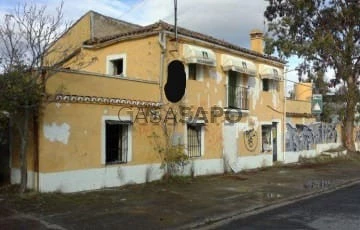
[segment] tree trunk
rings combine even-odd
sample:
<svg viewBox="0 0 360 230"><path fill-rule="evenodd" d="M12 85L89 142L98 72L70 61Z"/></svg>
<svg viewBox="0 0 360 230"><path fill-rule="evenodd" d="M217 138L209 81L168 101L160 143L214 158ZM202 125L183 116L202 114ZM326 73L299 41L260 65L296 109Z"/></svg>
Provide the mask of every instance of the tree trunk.
<svg viewBox="0 0 360 230"><path fill-rule="evenodd" d="M30 115L29 108L25 108L24 111L23 131L21 139L20 159L21 169L21 177L20 188L20 192L23 193L26 191L27 183L27 148L29 129L29 123Z"/></svg>
<svg viewBox="0 0 360 230"><path fill-rule="evenodd" d="M343 129L343 138L344 146L350 151L355 151L354 132L354 130L355 108L357 103L357 88L356 84L352 82L352 79L348 81L348 89L346 101L345 115L343 119L344 128Z"/></svg>

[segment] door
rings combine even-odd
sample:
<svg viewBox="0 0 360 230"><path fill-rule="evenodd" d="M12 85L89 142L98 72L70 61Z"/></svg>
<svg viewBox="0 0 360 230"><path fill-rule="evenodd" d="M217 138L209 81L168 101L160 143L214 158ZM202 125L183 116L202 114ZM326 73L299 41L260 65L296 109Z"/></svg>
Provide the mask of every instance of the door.
<svg viewBox="0 0 360 230"><path fill-rule="evenodd" d="M236 167L237 159L237 132L236 134L237 130L236 124L232 123L224 123L223 137L225 166L226 166L225 170L228 172L233 171L231 170L235 171L237 170L233 168Z"/></svg>
<svg viewBox="0 0 360 230"><path fill-rule="evenodd" d="M278 123L274 122L272 124L272 138L273 154L273 162L277 161L277 148L278 150L277 145L277 124Z"/></svg>

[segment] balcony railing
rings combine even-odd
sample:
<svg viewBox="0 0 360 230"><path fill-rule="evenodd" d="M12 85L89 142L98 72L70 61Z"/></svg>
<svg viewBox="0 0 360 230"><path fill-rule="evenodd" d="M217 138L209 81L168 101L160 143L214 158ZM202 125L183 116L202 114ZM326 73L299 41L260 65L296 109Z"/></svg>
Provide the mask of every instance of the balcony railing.
<svg viewBox="0 0 360 230"><path fill-rule="evenodd" d="M248 90L246 87L240 86L234 86L230 85L227 87L228 101L228 107L231 108L236 109L247 110L249 109Z"/></svg>

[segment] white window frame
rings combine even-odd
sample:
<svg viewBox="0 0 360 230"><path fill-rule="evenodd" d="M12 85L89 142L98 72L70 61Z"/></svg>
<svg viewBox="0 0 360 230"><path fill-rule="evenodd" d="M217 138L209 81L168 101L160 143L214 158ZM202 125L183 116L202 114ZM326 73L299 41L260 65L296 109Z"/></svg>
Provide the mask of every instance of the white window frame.
<svg viewBox="0 0 360 230"><path fill-rule="evenodd" d="M205 126L204 121L200 120L198 120L198 121L186 123L184 126L184 138L185 154L188 155L188 148L187 150L188 142L188 137L187 133L188 125L195 124L202 124L201 127L200 131L201 133L201 148L200 157L203 157L205 152Z"/></svg>
<svg viewBox="0 0 360 230"><path fill-rule="evenodd" d="M196 66L196 79L193 81L198 81L203 82L204 80L204 74L206 66L204 65L203 65L196 63L189 63L185 65L186 79L187 80L189 80L189 64L195 64Z"/></svg>
<svg viewBox="0 0 360 230"><path fill-rule="evenodd" d="M117 116L112 116L106 115L108 116L102 116L101 123L101 164L104 165L115 165L118 163L111 164L107 164L106 161L106 121L109 120L115 121L119 121L119 117ZM128 149L127 162L126 162L120 164L126 164L132 161L132 154L133 156L132 149L132 129L133 124L131 123L131 119L129 115L123 115L125 116L120 116L121 121L129 121L128 136Z"/></svg>
<svg viewBox="0 0 360 230"><path fill-rule="evenodd" d="M108 55L106 58L106 73L107 75L116 76L126 77L127 76L126 72L127 66L126 54L124 53L120 54ZM118 59L122 59L123 61L123 71L121 75L113 75L113 67L111 62Z"/></svg>

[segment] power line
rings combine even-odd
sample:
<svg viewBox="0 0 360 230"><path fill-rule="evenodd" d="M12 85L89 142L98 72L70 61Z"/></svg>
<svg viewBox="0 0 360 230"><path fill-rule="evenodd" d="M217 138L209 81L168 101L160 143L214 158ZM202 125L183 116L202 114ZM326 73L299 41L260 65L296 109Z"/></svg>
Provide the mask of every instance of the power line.
<svg viewBox="0 0 360 230"><path fill-rule="evenodd" d="M304 84L303 84L299 82L294 81L286 79L283 80L286 81L291 82L296 84L305 86L306 87L312 88L314 87Z"/></svg>

